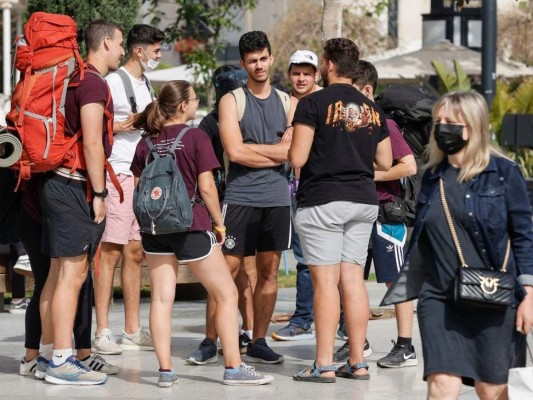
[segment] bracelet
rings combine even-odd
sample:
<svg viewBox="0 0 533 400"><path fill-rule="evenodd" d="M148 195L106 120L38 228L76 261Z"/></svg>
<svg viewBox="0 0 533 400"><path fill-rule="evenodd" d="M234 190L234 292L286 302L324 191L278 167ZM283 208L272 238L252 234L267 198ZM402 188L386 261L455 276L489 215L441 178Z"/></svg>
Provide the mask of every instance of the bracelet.
<svg viewBox="0 0 533 400"><path fill-rule="evenodd" d="M218 232L221 233L227 232L226 231L226 226L224 226L224 225L220 227L216 225L213 225L213 229Z"/></svg>
<svg viewBox="0 0 533 400"><path fill-rule="evenodd" d="M293 128L293 126L291 125L288 126L287 125L285 129Z"/></svg>

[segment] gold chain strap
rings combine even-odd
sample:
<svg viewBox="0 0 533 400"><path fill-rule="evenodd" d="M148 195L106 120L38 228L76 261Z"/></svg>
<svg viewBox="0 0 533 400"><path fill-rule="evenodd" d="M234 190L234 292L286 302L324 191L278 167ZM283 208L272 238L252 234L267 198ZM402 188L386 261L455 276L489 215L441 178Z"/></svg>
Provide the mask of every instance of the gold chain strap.
<svg viewBox="0 0 533 400"><path fill-rule="evenodd" d="M461 264L461 267L467 268L468 266L464 258L455 227L452 220L451 214L449 210L445 194L442 176L439 180L440 195L444 211L448 224ZM506 251L501 271L505 273L508 262L510 254L510 238L507 241Z"/></svg>

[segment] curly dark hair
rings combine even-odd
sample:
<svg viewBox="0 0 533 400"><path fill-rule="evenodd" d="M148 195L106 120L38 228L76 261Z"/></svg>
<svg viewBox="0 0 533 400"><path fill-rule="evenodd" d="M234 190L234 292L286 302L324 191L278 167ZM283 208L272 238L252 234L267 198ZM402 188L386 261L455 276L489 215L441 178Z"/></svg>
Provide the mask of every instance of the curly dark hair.
<svg viewBox="0 0 533 400"><path fill-rule="evenodd" d="M269 55L271 55L271 48L270 43L267 36L264 32L260 31L252 31L242 35L239 41L239 50L241 59L244 60L245 54L258 51L261 51L266 48L268 51Z"/></svg>
<svg viewBox="0 0 533 400"><path fill-rule="evenodd" d="M326 41L323 45L323 56L326 61L331 61L335 66L337 76L347 78L354 80L359 60L359 51L357 45L349 39L345 38L333 38Z"/></svg>

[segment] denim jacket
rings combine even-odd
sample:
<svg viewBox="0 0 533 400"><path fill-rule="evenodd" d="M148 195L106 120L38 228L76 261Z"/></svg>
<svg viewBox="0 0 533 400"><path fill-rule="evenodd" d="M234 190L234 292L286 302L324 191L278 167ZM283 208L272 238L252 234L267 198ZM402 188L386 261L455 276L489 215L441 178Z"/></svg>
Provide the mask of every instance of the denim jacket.
<svg viewBox="0 0 533 400"><path fill-rule="evenodd" d="M513 162L504 158L491 155L487 168L469 182L465 196L465 210L470 218L466 228L474 243L486 267L499 270L503 263L508 237L511 241L511 251L507 271L515 276L519 282L516 305L524 294L522 285L533 285L533 230L532 211L525 181L518 166ZM417 298L425 278L424 262L417 250L417 244L432 202L440 201L439 190L439 178L443 176L448 163L445 161L433 171L429 170L424 174L418 199L415 223L410 245L405 258L405 262L400 273L382 301L382 305L393 304Z"/></svg>

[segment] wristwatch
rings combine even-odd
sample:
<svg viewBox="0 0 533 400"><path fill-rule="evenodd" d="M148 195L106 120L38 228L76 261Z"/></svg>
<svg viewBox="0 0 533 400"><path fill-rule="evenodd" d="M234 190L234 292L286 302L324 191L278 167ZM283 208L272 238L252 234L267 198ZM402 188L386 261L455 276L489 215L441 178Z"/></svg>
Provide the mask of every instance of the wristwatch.
<svg viewBox="0 0 533 400"><path fill-rule="evenodd" d="M98 192L97 192L93 190L92 192L93 196L97 197L106 198L108 195L108 189L106 188L105 187L102 191Z"/></svg>

